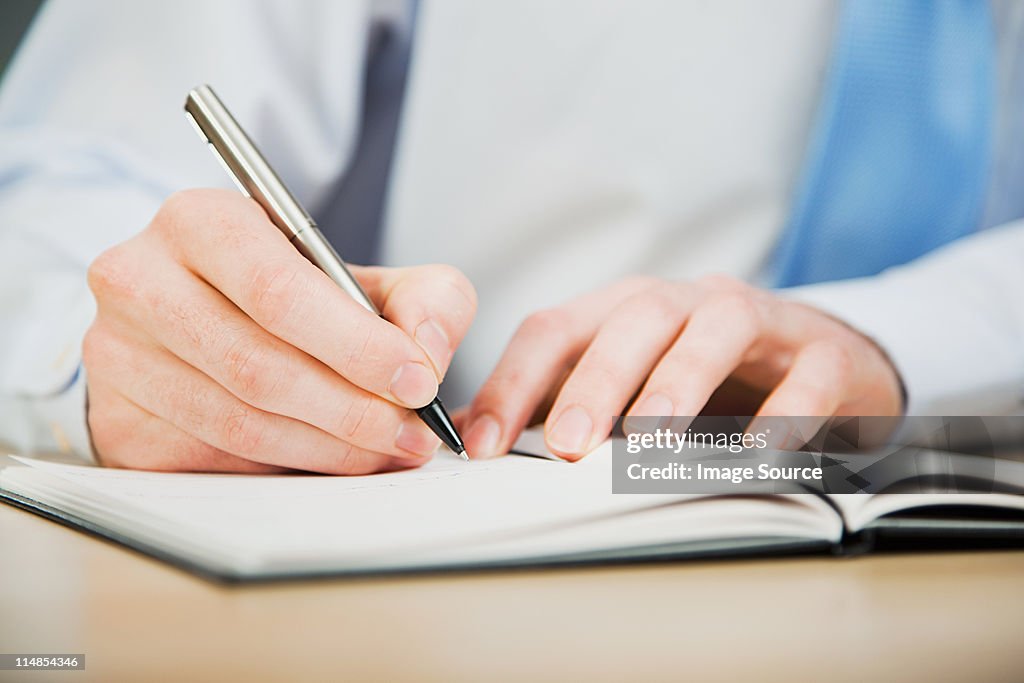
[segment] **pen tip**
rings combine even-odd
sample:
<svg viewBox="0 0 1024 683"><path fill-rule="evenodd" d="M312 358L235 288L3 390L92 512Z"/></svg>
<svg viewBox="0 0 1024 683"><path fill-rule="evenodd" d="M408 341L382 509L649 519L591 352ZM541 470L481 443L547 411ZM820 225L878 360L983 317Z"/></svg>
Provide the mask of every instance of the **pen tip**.
<svg viewBox="0 0 1024 683"><path fill-rule="evenodd" d="M470 459L465 449L464 448L457 451L457 455L459 455L463 460L468 462Z"/></svg>

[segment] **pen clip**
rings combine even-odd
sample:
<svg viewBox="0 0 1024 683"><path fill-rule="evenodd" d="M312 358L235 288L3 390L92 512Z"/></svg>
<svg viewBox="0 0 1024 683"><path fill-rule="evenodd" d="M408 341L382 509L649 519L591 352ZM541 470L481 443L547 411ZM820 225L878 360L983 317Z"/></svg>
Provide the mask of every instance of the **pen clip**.
<svg viewBox="0 0 1024 683"><path fill-rule="evenodd" d="M241 193L248 198L252 198L251 194L214 146L193 116L192 113L186 110L185 113L186 117L199 136L204 142L219 164L227 173Z"/></svg>
<svg viewBox="0 0 1024 683"><path fill-rule="evenodd" d="M189 92L184 109L190 120L243 194L251 198L263 207L271 221L290 239L310 226L316 226L313 220L277 175L252 141L208 85L201 85Z"/></svg>
<svg viewBox="0 0 1024 683"><path fill-rule="evenodd" d="M221 166L227 173L241 193L248 198L252 198L252 196L248 189L241 181L228 165L221 155L211 143L207 143L207 147L211 152Z"/></svg>

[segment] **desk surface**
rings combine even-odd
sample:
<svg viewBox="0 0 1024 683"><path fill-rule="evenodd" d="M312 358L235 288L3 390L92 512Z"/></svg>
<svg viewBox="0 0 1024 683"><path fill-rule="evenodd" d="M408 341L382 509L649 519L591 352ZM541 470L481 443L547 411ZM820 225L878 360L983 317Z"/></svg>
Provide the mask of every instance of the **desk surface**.
<svg viewBox="0 0 1024 683"><path fill-rule="evenodd" d="M267 679L434 680L554 679L839 680L1024 681L1024 552L975 553L688 563L572 570L446 575L229 587L214 585L159 562L0 504L0 652L86 653L87 671L21 674L21 680L167 680L263 680ZM10 672L0 672L0 680L14 680Z"/></svg>

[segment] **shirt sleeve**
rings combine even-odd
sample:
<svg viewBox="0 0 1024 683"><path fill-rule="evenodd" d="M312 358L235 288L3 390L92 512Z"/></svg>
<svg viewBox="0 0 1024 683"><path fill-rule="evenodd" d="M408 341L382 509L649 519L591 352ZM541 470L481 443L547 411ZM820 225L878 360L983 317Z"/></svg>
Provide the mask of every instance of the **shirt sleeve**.
<svg viewBox="0 0 1024 683"><path fill-rule="evenodd" d="M909 415L986 415L1019 413L1024 407L1024 221L1016 221L956 241L912 263L886 271L878 276L783 290L784 295L826 311L871 337L888 353L906 385Z"/></svg>
<svg viewBox="0 0 1024 683"><path fill-rule="evenodd" d="M92 457L85 422L85 377L81 368L80 342L96 311L85 278L88 265L100 252L143 229L167 195L185 187L229 186L230 181L188 125L181 110L187 90L205 82L214 86L303 203L315 210L343 172L357 129L365 44L374 10L369 2L193 0L172 3L50 0L36 18L0 88L0 404L0 440L23 452L61 450Z"/></svg>

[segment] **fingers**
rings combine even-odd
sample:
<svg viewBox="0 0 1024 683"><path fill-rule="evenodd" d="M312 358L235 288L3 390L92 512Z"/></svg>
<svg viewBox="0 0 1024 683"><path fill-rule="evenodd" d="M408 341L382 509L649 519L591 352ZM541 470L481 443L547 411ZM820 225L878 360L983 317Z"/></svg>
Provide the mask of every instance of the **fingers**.
<svg viewBox="0 0 1024 683"><path fill-rule="evenodd" d="M640 386L644 386L628 414L632 416L697 416L713 393L739 365L762 331L762 314L755 300L738 288L729 286L732 291L707 293L701 287L667 283L636 294L612 313L566 382L546 423L547 446L567 460L579 459L609 435L615 415L619 415Z"/></svg>
<svg viewBox="0 0 1024 683"><path fill-rule="evenodd" d="M240 400L263 411L301 420L362 449L397 456L425 456L435 452L439 440L415 414L352 384L319 361L273 336L246 316L212 287L178 266L163 271L159 281L150 285L149 305L136 308L139 323L160 344L177 356L215 380Z"/></svg>
<svg viewBox="0 0 1024 683"><path fill-rule="evenodd" d="M449 366L455 350L466 334L476 312L477 300L475 289L466 277L455 268L443 265L429 265L409 268L351 267L352 272L359 280L370 298L378 302L383 316L415 340L431 360L438 381L442 380Z"/></svg>
<svg viewBox="0 0 1024 683"><path fill-rule="evenodd" d="M115 335L101 340L109 357L119 360L101 367L103 379L138 406L200 441L226 453L263 464L334 474L364 474L388 468L396 462L425 462L425 458L400 459L362 449L303 422L257 409L243 402L208 377L163 349L122 343Z"/></svg>
<svg viewBox="0 0 1024 683"><path fill-rule="evenodd" d="M769 444L774 448L796 449L808 442L828 419L837 412L844 399L853 377L853 364L849 353L842 346L826 341L819 341L808 345L798 352L788 372L762 405L757 417L747 429L752 432L763 431L763 424L770 423L774 431L769 437ZM791 417L796 419L784 421L776 419L764 420L768 417Z"/></svg>
<svg viewBox="0 0 1024 683"><path fill-rule="evenodd" d="M481 458L492 457L506 452L546 398L558 387L568 371L579 357L609 311L637 292L651 285L652 279L635 278L620 281L607 288L589 293L559 308L541 311L528 317L516 332L495 369L481 388L469 409L468 425L463 435L470 457Z"/></svg>
<svg viewBox="0 0 1024 683"><path fill-rule="evenodd" d="M762 314L754 302L741 295L729 294L708 299L694 310L683 332L657 364L629 412L629 416L697 416L715 391L741 363L751 346L758 340L763 328Z"/></svg>
<svg viewBox="0 0 1024 683"><path fill-rule="evenodd" d="M826 341L809 344L799 351L781 383L774 389L760 409L758 415L773 416L785 415L794 416L831 416L842 402L846 387L850 386L853 367L850 356L843 347Z"/></svg>
<svg viewBox="0 0 1024 683"><path fill-rule="evenodd" d="M256 204L233 193L210 190L181 193L169 199L153 224L159 236L167 242L178 260L216 288L269 333L316 358L359 387L407 407L421 407L436 397L438 382L432 361L408 334L358 305L324 274L303 258Z"/></svg>
<svg viewBox="0 0 1024 683"><path fill-rule="evenodd" d="M558 382L582 351L588 338L587 330L575 325L569 313L556 310L538 312L529 317L516 332L494 371L482 387L470 408L471 422L463 436L468 454L475 458L487 458L506 452L522 430L552 384Z"/></svg>
<svg viewBox="0 0 1024 683"><path fill-rule="evenodd" d="M901 402L899 379L891 363L870 339L815 309L789 302L725 276L711 276L692 283L642 282L625 297L604 297L607 303L582 312L584 298L531 317L516 334L503 357L470 408L465 435L468 451L475 456L504 452L552 388L561 386L545 424L547 447L568 460L579 458L608 435L613 421L641 385L628 416L699 416L711 399L730 386L742 386L747 396L765 397L759 415L795 416L797 429L776 436L793 448L791 436L803 443L833 414L868 415L898 413Z"/></svg>
<svg viewBox="0 0 1024 683"><path fill-rule="evenodd" d="M178 429L169 423L145 411L116 392L102 386L90 385L89 392L93 411L100 410L106 415L103 420L92 421L91 434L103 465L111 467L120 467L158 471L182 471L216 473L274 474L288 473L294 470L246 460L212 447ZM153 444L160 444L160 448L154 448Z"/></svg>
<svg viewBox="0 0 1024 683"><path fill-rule="evenodd" d="M578 459L607 437L611 430L615 416L619 415L665 351L675 339L691 305L691 291L687 288L667 285L648 289L629 298L614 310L600 328L561 389L545 424L546 443L553 452L569 460Z"/></svg>
<svg viewBox="0 0 1024 683"><path fill-rule="evenodd" d="M227 454L249 460L319 471L352 473L405 466L434 451L440 442L411 410L432 401L456 346L463 338L475 311L475 291L455 269L439 266L400 270L371 269L364 276L379 305L399 322L395 326L361 307L297 252L254 202L230 192L210 190L182 192L169 199L144 233L103 253L89 268L89 281L99 312L87 338L94 350L84 362L91 377L202 443ZM119 356L136 359L132 368L117 362ZM102 422L105 411L89 411Z"/></svg>

